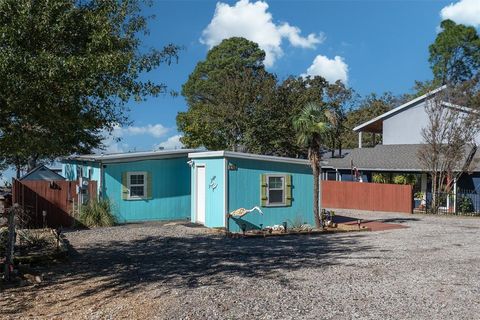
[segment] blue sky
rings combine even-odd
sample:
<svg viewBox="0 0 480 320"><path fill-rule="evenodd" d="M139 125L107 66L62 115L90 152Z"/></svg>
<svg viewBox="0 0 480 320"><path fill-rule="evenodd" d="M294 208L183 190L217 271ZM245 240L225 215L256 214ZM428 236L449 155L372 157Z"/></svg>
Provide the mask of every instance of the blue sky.
<svg viewBox="0 0 480 320"><path fill-rule="evenodd" d="M198 61L204 59L210 44L218 43L222 37L240 35L254 40L260 38L265 48L275 56L274 62L268 66L268 70L277 74L280 80L292 75L306 74L318 55L324 63L310 70L322 72L321 67L327 62L335 70L335 60L348 68L346 72L348 85L362 95L372 92L381 93L388 91L398 94L410 92L415 80L426 80L432 76L428 63L428 46L434 41L441 18L441 10L449 5L451 1L274 1L258 2L245 0L239 3L235 1L155 1L149 12L155 14L156 18L150 22L150 35L144 39L145 47L158 47L171 42L185 47L177 64L163 66L151 73L147 77L167 84L170 89L179 91ZM175 118L178 111L185 111L187 107L182 97L173 98L167 95L138 104L132 104L130 116L136 127L160 125L165 131L161 134L130 134L121 130L122 142L110 146L109 151L150 150L160 144L166 147L174 147L177 136ZM308 37L311 33L317 41L303 46L292 44L288 35L278 35L284 25L300 29L296 35L308 42ZM282 42L277 46L272 44L277 37ZM474 5L480 6L479 0L475 0ZM253 30L248 30L253 22ZM280 49L282 53L275 55Z"/></svg>
<svg viewBox="0 0 480 320"><path fill-rule="evenodd" d="M226 37L242 36L258 42L267 52L267 69L283 79L290 75L319 74L330 80L341 79L360 94L391 92L397 94L410 92L415 80L426 80L431 78L428 60L428 47L435 39L442 18L450 18L459 23L480 27L480 0L437 1L259 1L153 1L153 7L145 9L145 15L156 15L149 25L150 35L143 37L143 48L160 48L169 42L185 47L180 53L178 64L164 65L142 77L165 83L169 89L179 91L198 62L204 59L209 48ZM169 95L163 95L140 103L131 102L129 115L134 124L128 128L118 128L113 132L121 141L106 140L108 152L151 150L159 147L174 148L179 146L175 120L177 112L186 110L187 106L181 96L174 98Z"/></svg>

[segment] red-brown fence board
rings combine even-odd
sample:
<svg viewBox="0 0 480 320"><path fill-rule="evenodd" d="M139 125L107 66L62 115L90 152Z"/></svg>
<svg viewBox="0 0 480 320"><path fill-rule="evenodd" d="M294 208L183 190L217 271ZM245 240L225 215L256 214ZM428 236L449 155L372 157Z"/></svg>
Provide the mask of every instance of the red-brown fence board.
<svg viewBox="0 0 480 320"><path fill-rule="evenodd" d="M326 208L353 209L371 211L380 211L393 212L412 213L413 209L413 188L409 185L384 184L334 181L322 181L322 206Z"/></svg>
<svg viewBox="0 0 480 320"><path fill-rule="evenodd" d="M13 179L13 203L17 203L24 208L25 211L29 213L30 219L29 223L31 227L44 227L43 214L43 210L47 213L45 221L47 226L55 228L60 226L67 227L72 226L74 219L72 215L74 202L77 198L76 188L77 182L73 181L58 180L52 181L35 180L29 181L20 181ZM90 181L88 188L89 194L95 196L96 194L96 181Z"/></svg>

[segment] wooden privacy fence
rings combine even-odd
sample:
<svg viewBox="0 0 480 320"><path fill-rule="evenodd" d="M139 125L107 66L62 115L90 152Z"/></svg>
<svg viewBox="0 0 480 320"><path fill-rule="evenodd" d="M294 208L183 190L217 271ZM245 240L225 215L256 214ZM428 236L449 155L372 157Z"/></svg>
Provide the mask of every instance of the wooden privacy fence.
<svg viewBox="0 0 480 320"><path fill-rule="evenodd" d="M38 228L46 226L56 228L60 226L67 227L72 226L74 222L73 211L74 204L78 204L77 181L67 181L63 180L47 181L39 180L25 181L21 181L14 179L12 183L12 202L17 203L23 208L28 215L29 225L31 227ZM90 197L95 197L97 186L96 181L90 181L88 187L87 192ZM43 216L43 211L47 212L45 218Z"/></svg>
<svg viewBox="0 0 480 320"><path fill-rule="evenodd" d="M328 208L353 209L371 211L381 211L392 212L413 213L413 187L409 185L383 184L373 183L348 182L333 181L322 181L322 207Z"/></svg>

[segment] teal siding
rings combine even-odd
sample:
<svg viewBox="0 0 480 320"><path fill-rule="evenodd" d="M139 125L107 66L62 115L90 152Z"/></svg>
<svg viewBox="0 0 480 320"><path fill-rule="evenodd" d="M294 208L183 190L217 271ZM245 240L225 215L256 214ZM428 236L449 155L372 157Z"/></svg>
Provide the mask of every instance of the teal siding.
<svg viewBox="0 0 480 320"><path fill-rule="evenodd" d="M82 168L82 172L81 173L82 177L88 178L90 169L92 173L91 180L100 181L100 164L93 162L77 162L73 161L71 162L66 162L62 164L62 176L66 178L66 179L70 181L74 181L78 179L77 170L78 166Z"/></svg>
<svg viewBox="0 0 480 320"><path fill-rule="evenodd" d="M187 163L187 157L156 160L150 160L122 163L112 163L104 165L104 191L107 198L111 201L114 211L120 222L146 221L149 220L165 220L188 219L190 216L190 204L191 200L190 191L190 169ZM151 173L152 185L152 198L143 200L122 200L122 172L145 171Z"/></svg>
<svg viewBox="0 0 480 320"><path fill-rule="evenodd" d="M201 165L205 165L205 184L206 182L205 191L206 195L205 204L206 205L205 212L205 226L210 227L224 227L225 225L224 198L225 186L224 178L225 180L225 172L224 168L225 160L224 158L206 158L204 159L194 159L195 165L191 168L192 178L192 197L191 220L196 222L195 189L195 166ZM216 184L215 188L212 187Z"/></svg>
<svg viewBox="0 0 480 320"><path fill-rule="evenodd" d="M99 183L100 181L100 174L101 170L100 169L100 165L96 163L93 163L87 168L92 170L92 173L91 180L96 181ZM87 173L85 176L88 177L88 170Z"/></svg>
<svg viewBox="0 0 480 320"><path fill-rule="evenodd" d="M62 166L62 176L63 176L67 179L65 180L73 181L77 180L77 164L72 162L67 162L69 163L63 163Z"/></svg>
<svg viewBox="0 0 480 320"><path fill-rule="evenodd" d="M100 179L101 173L100 164L95 162L80 162L73 161L69 162L62 163L62 175L66 180L71 181L75 181L79 178L77 172L77 168L81 166L81 173L82 177L87 178L89 177L89 171L91 171L91 175L90 180L97 181L97 194L101 194L100 191Z"/></svg>
<svg viewBox="0 0 480 320"><path fill-rule="evenodd" d="M228 159L229 163L235 165L237 169L228 171L228 182L229 186L228 199L228 213L241 207L249 209L255 206L260 206L264 214L264 216L255 211L246 215L241 219L246 222L247 228L259 228L261 223L265 227L286 222L290 227L292 223L305 223L314 224L313 210L312 206L313 202L313 176L311 172L311 168L307 165L260 161L256 160L238 159ZM269 173L288 174L292 175L292 205L283 207L261 207L260 175ZM236 232L240 231L239 224L241 220L237 222L231 218L230 223L230 230Z"/></svg>

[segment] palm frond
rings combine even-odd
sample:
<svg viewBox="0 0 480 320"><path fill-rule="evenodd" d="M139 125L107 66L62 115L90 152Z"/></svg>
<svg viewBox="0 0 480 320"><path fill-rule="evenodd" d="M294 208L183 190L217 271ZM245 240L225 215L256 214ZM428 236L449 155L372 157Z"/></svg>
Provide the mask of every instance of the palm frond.
<svg viewBox="0 0 480 320"><path fill-rule="evenodd" d="M324 108L315 103L307 103L296 118L294 119L293 124L294 128L297 133L297 142L301 145L307 146L312 144L314 139L317 139L318 136L323 137L327 133L330 128L330 123L328 119Z"/></svg>

